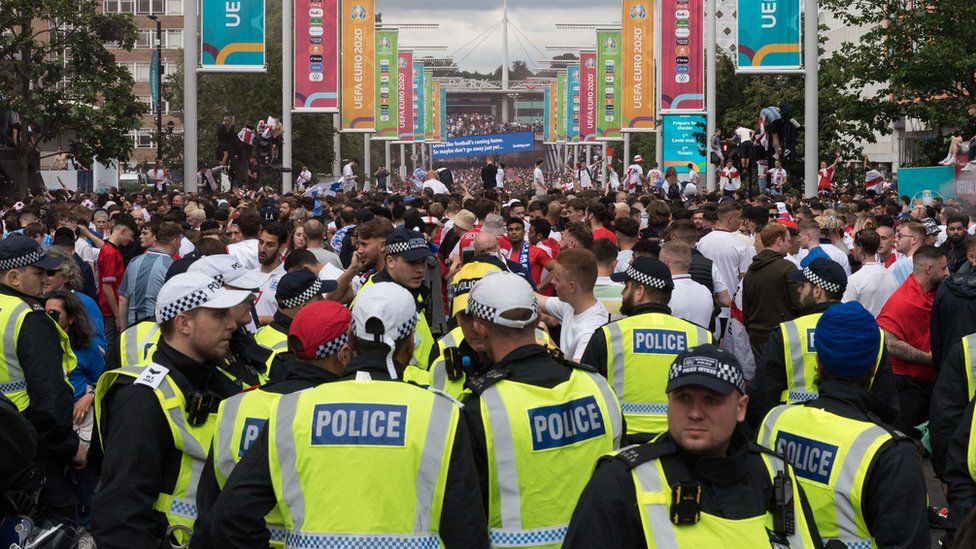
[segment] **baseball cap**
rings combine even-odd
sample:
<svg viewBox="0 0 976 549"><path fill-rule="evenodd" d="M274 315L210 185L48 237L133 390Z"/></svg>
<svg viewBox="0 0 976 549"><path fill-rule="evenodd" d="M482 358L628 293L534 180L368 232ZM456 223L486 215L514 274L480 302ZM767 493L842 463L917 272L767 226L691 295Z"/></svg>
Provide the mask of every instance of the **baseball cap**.
<svg viewBox="0 0 976 549"><path fill-rule="evenodd" d="M264 285L270 277L270 273L263 273L258 270L248 270L233 256L226 254L218 254L200 258L192 264L186 271L192 273L200 273L211 277L226 285L243 289L257 289Z"/></svg>
<svg viewBox="0 0 976 549"><path fill-rule="evenodd" d="M289 347L297 358L305 360L326 358L337 353L348 340L348 334L352 317L350 311L340 303L333 301L319 301L302 308L296 315L289 328Z"/></svg>
<svg viewBox="0 0 976 549"><path fill-rule="evenodd" d="M401 228L395 230L388 236L386 241L385 250L388 255L398 255L407 261L412 262L427 258L432 254L422 233L415 231Z"/></svg>
<svg viewBox="0 0 976 549"><path fill-rule="evenodd" d="M386 362L390 377L395 380L398 376L392 359L397 342L414 335L418 317L416 301L410 292L398 284L391 282L377 282L363 289L358 293L352 310L352 332L359 339L384 343L389 347Z"/></svg>
<svg viewBox="0 0 976 549"><path fill-rule="evenodd" d="M809 282L830 292L837 294L843 293L846 289L847 283L847 276L843 269L837 262L821 257L817 257L801 270L797 270L791 271L788 275L788 279L795 282Z"/></svg>
<svg viewBox="0 0 976 549"><path fill-rule="evenodd" d="M306 269L299 269L282 276L277 287L275 297L280 307L289 309L303 306L316 296L322 295L335 291L339 285L335 280L322 280L310 271Z"/></svg>
<svg viewBox="0 0 976 549"><path fill-rule="evenodd" d="M475 284L468 296L466 312L488 322L502 326L519 329L532 325L537 321L538 315L535 294L528 282L519 276L509 272L487 273L482 279ZM531 316L525 320L515 320L502 317L505 313L518 310L531 310Z"/></svg>
<svg viewBox="0 0 976 549"><path fill-rule="evenodd" d="M666 291L673 290L674 286L671 273L667 266L660 260L652 257L636 257L624 272L614 273L610 276L611 280L615 282L625 283L628 280L633 280L641 284Z"/></svg>
<svg viewBox="0 0 976 549"><path fill-rule="evenodd" d="M466 231L471 229L476 222L476 216L471 212L465 209L462 209L451 218L455 225Z"/></svg>
<svg viewBox="0 0 976 549"><path fill-rule="evenodd" d="M165 283L158 293L155 310L156 321L161 324L181 314L197 308L226 309L239 304L252 296L251 291L239 290L230 290L223 288L223 283L210 276L200 273L193 273L187 272L175 276Z"/></svg>
<svg viewBox="0 0 976 549"><path fill-rule="evenodd" d="M665 393L670 393L679 388L691 385L704 387L720 394L727 395L736 389L745 394L745 379L740 364L734 355L711 344L703 344L686 350L679 354L670 366Z"/></svg>
<svg viewBox="0 0 976 549"><path fill-rule="evenodd" d="M636 155L633 157L633 161L636 162L642 162L643 159L641 155Z"/></svg>
<svg viewBox="0 0 976 549"><path fill-rule="evenodd" d="M18 233L15 233L0 241L0 270L6 270L32 266L46 270L58 268L61 264L61 260L55 257L47 256L41 246L31 238Z"/></svg>
<svg viewBox="0 0 976 549"><path fill-rule="evenodd" d="M463 265L454 276L448 289L448 296L451 300L451 316L455 316L460 312L465 311L468 303L468 295L476 283L489 273L493 273L502 272L498 266L488 263L480 261L473 261Z"/></svg>
<svg viewBox="0 0 976 549"><path fill-rule="evenodd" d="M941 230L936 220L930 217L929 217L922 220L922 224L925 230L926 235L929 236L939 234Z"/></svg>

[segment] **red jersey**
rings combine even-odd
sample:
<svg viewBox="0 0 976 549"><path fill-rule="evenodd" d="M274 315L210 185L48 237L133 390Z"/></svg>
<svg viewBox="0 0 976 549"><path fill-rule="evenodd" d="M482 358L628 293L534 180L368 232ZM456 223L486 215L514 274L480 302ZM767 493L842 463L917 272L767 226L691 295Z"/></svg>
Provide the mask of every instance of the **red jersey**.
<svg viewBox="0 0 976 549"><path fill-rule="evenodd" d="M877 319L878 325L909 345L924 352L931 352L931 325L928 321L919 323L918 319L929 319L931 314L936 291L926 292L921 288L914 276L909 276L906 280L890 297L882 309ZM893 373L897 375L906 375L930 383L935 383L936 373L933 365L907 362L889 354L889 358Z"/></svg>
<svg viewBox="0 0 976 549"><path fill-rule="evenodd" d="M114 316L102 289L102 284L109 284L113 290L115 301L118 302L118 292L124 273L124 269L122 257L117 247L109 241L106 240L104 245L99 251L97 262L97 267L99 278L98 289L97 293L99 309L104 317L110 317Z"/></svg>
<svg viewBox="0 0 976 549"><path fill-rule="evenodd" d="M835 168L829 167L828 168L819 170L818 175L819 175L818 190L830 190L832 185L832 179Z"/></svg>
<svg viewBox="0 0 976 549"><path fill-rule="evenodd" d="M606 239L615 245L617 245L617 238L614 232L602 227L593 231L593 237L594 241L598 239Z"/></svg>

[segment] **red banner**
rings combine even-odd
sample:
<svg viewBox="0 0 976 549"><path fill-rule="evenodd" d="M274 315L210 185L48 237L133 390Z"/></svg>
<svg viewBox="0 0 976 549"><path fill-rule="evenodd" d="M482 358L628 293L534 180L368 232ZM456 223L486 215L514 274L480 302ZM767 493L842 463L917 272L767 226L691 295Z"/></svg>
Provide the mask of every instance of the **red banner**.
<svg viewBox="0 0 976 549"><path fill-rule="evenodd" d="M293 110L305 112L338 112L338 26L337 20L338 0L295 0L294 15L294 95Z"/></svg>
<svg viewBox="0 0 976 549"><path fill-rule="evenodd" d="M397 102L397 125L399 141L414 141L413 82L413 51L398 51Z"/></svg>
<svg viewBox="0 0 976 549"><path fill-rule="evenodd" d="M581 104L580 125L580 134L582 142L592 142L596 140L597 132L597 103L599 82L597 78L597 55L595 51L580 52L580 100Z"/></svg>
<svg viewBox="0 0 976 549"><path fill-rule="evenodd" d="M661 100L660 111L665 112L701 112L705 111L704 90L704 4L704 0L677 0L671 7L661 10Z"/></svg>

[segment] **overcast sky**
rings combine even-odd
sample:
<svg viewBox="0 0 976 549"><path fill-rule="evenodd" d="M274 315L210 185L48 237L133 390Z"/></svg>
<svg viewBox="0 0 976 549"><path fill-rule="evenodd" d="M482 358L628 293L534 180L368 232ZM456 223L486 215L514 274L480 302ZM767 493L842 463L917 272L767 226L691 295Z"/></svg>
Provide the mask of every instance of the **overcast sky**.
<svg viewBox="0 0 976 549"><path fill-rule="evenodd" d="M509 0L509 21L522 31L541 52L533 48L514 28L510 29L509 44L510 60L527 60L531 68L540 68L537 61L563 52L546 51L545 45L595 45L594 31L567 31L554 29L555 23L585 23L606 24L620 20L620 2L612 0ZM405 48L414 45L443 45L449 47L446 52L418 52L422 55L442 57L453 52L502 20L502 0L378 0L377 9L382 12L384 23L440 23L440 28L434 31L400 30L400 47ZM471 52L473 44L464 48L454 59L465 58L458 66L463 70L492 71L501 64L501 28L492 32L477 49Z"/></svg>

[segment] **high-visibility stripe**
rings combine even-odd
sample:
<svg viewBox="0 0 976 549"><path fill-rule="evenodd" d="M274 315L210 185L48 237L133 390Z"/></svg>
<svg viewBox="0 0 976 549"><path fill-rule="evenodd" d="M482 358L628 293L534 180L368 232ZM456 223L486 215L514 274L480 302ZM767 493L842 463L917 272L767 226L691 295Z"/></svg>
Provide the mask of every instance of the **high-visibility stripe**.
<svg viewBox="0 0 976 549"><path fill-rule="evenodd" d="M27 304L21 301L10 314L4 327L4 332L2 336L3 346L3 357L6 369L6 382L0 386L0 392L6 395L18 391L26 391L26 380L17 355L17 332L16 327L19 320L32 310Z"/></svg>
<svg viewBox="0 0 976 549"><path fill-rule="evenodd" d="M225 480L229 477L237 463L232 450L232 441L235 431L235 424L245 394L239 394L224 400L222 405L221 420L217 426L217 454L214 458L216 467Z"/></svg>
<svg viewBox="0 0 976 549"><path fill-rule="evenodd" d="M412 536L408 535L384 534L312 534L290 531L285 540L285 547L304 548L329 548L386 549L390 548L421 549L437 549L440 545L439 537L435 535Z"/></svg>
<svg viewBox="0 0 976 549"><path fill-rule="evenodd" d="M859 538L856 520L858 510L854 509L850 496L854 490L855 477L867 453L873 444L880 438L888 437L889 433L879 426L874 426L862 432L848 449L841 469L833 486L834 494L835 520L838 530L842 537L838 538L850 547L856 546L849 542L866 542L869 548L872 540Z"/></svg>
<svg viewBox="0 0 976 549"><path fill-rule="evenodd" d="M972 359L972 349L976 348L976 333L965 336L963 339L963 347L967 381L967 385L968 399L972 399L976 394L976 369L976 363Z"/></svg>
<svg viewBox="0 0 976 549"><path fill-rule="evenodd" d="M126 365L134 365L142 363L141 347L138 340L138 331L139 323L123 331L122 336L124 340L124 356L122 357Z"/></svg>
<svg viewBox="0 0 976 549"><path fill-rule="evenodd" d="M515 446L507 411L497 386L493 385L486 390L481 396L485 403L489 421L491 425L497 474L497 481L500 499L500 513L502 529L507 530L521 530L522 526L521 513L521 498L519 489L518 474L515 457Z"/></svg>
<svg viewBox="0 0 976 549"><path fill-rule="evenodd" d="M668 514L668 509L663 503L649 503L644 505L644 511L649 523L654 542L658 549L678 547L677 539ZM664 495L662 476L659 472L655 461L648 461L638 466L633 470L644 492ZM670 493L666 496L670 499Z"/></svg>
<svg viewBox="0 0 976 549"><path fill-rule="evenodd" d="M434 506L434 497L446 444L450 435L449 431L451 423L453 402L446 398L437 397L434 400L420 460L416 483L416 499L414 529L414 535L424 535L432 531L430 511Z"/></svg>
<svg viewBox="0 0 976 549"><path fill-rule="evenodd" d="M614 447L619 447L622 437L623 426L622 415L622 410L615 405L616 400L615 396L604 378L598 374L590 372L585 372L599 389L608 409L609 421L611 425Z"/></svg>
<svg viewBox="0 0 976 549"><path fill-rule="evenodd" d="M282 479L283 498L287 505L289 513L292 519L292 531L302 531L305 520L305 505L304 496L297 473L296 460L296 449L294 444L293 425L297 406L301 393L297 393L283 396L279 401L278 412L275 427L276 447Z"/></svg>
<svg viewBox="0 0 976 549"><path fill-rule="evenodd" d="M806 387L805 371L803 357L803 350L798 327L796 323L791 321L783 324L784 328L784 334L790 355L790 362L787 366L787 370L788 376L792 378L792 386L789 391L801 394L818 394L810 388Z"/></svg>
<svg viewBox="0 0 976 549"><path fill-rule="evenodd" d="M612 353L612 363L611 374L613 378L613 390L622 401L624 397L625 360L624 356L622 331L618 323L612 322L606 326L609 337L609 342Z"/></svg>

